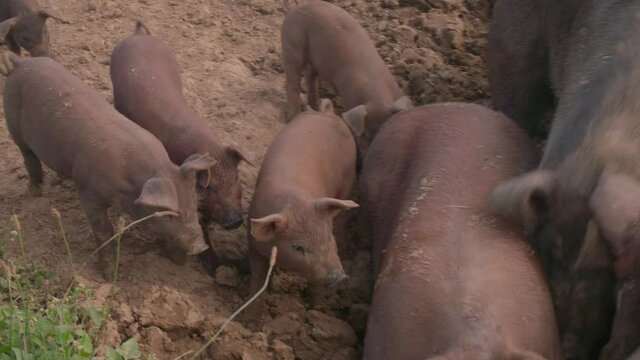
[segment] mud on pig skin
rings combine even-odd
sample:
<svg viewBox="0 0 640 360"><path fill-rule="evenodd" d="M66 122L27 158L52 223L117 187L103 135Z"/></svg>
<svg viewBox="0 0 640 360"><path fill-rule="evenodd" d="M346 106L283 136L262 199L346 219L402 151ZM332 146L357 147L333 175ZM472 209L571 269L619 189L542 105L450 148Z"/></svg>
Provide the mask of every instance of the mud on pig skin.
<svg viewBox="0 0 640 360"><path fill-rule="evenodd" d="M382 124L393 114L411 107L411 101L402 91L365 31L354 18L341 8L323 1L314 0L290 10L286 16L281 30L282 44L282 59L286 80L287 105L285 113L286 120L290 120L301 108L301 78L303 71L306 80L308 104L314 109L318 109L318 76L333 86L340 96L347 111L342 116L353 121L360 121L366 119L365 131L359 139L358 145L363 152Z"/></svg>
<svg viewBox="0 0 640 360"><path fill-rule="evenodd" d="M530 130L545 129L548 118L539 114L551 114L551 126L542 159L538 169L500 184L493 193L492 204L497 213L525 227L540 253L551 287L566 354L569 359L625 359L640 343L639 303L637 291L629 291L640 286L636 276L640 254L640 238L637 227L640 210L640 145L637 134L640 130L640 108L638 104L640 77L640 30L637 15L640 11L640 1L601 1L501 0L496 2L489 38L489 67L495 105Z"/></svg>
<svg viewBox="0 0 640 360"><path fill-rule="evenodd" d="M163 143L172 161L178 165L193 153L209 153L218 162L207 172L199 173L198 185L201 196L200 209L202 216L203 233L210 244L207 227L212 220L228 230L240 227L244 221L241 203L242 189L238 173L238 166L241 161L246 160L242 153L233 146L224 146L207 125L188 105L184 97L178 64L170 48L158 38L152 35L142 22L137 22L134 34L120 42L113 51L110 64L111 75L114 91L114 104L117 110L139 125L151 132ZM215 253L209 254L215 258ZM216 264L209 264L210 268Z"/></svg>
<svg viewBox="0 0 640 360"><path fill-rule="evenodd" d="M362 225L369 229L375 272L377 276L365 338L364 360L481 359L563 359L550 293L537 259L521 231L487 214L486 198L493 186L499 181L531 168L537 162L537 153L533 144L517 126L504 116L478 105L452 103L417 107L392 117L381 130L371 145L363 166L360 183Z"/></svg>
<svg viewBox="0 0 640 360"><path fill-rule="evenodd" d="M187 256L207 249L198 223L195 185L197 172L207 169L215 163L208 155L193 154L179 167L172 163L161 143L150 133L122 116L95 90L86 85L54 60L44 57L21 59L9 52L3 52L3 74L7 76L4 92L4 106L8 130L22 154L29 179L29 192L37 197L40 193L43 181L43 163L64 177L72 178L76 185L81 205L91 225L97 245L101 244L113 235L113 228L107 215L107 208L114 207L138 219L162 210L174 212L176 216L153 217L140 225L163 242L169 256L175 263L185 263ZM112 274L115 247L110 247L100 251L103 274L108 280Z"/></svg>
<svg viewBox="0 0 640 360"><path fill-rule="evenodd" d="M55 16L49 11L41 9L36 0L5 0L0 3L0 39L4 39L11 51L19 55L22 48L26 49L33 57L44 56L50 56L49 32L46 23L47 18L52 18L67 24L66 21Z"/></svg>
<svg viewBox="0 0 640 360"><path fill-rule="evenodd" d="M347 278L338 255L336 242L333 232L334 219L341 211L357 207L356 203L346 199L350 196L355 177L356 143L349 126L340 118L334 115L332 102L323 98L320 105L321 112L312 111L300 113L278 134L266 152L249 211L249 257L251 268L251 293L255 293L262 285L266 275L271 248L275 245L278 249L277 265L285 270L294 272L321 286L332 286Z"/></svg>

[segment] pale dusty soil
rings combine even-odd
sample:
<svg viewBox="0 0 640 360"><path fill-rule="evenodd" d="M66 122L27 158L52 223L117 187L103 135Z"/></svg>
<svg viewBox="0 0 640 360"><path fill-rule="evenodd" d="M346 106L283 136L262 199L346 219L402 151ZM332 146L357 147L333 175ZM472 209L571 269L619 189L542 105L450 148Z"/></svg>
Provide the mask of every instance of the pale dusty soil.
<svg viewBox="0 0 640 360"><path fill-rule="evenodd" d="M166 41L174 50L182 69L185 92L189 102L227 144L237 145L257 166L240 165L241 178L246 190L244 200L248 204L262 157L270 141L283 125L280 121L284 100L282 71L279 58L279 33L284 11L280 0L40 0L42 4L70 21L69 26L50 22L53 56L112 102L108 63L110 53L117 42L132 32L135 20L142 19L153 33ZM487 86L483 56L489 0L334 0L362 22L402 86L417 104L441 101L462 101L487 103ZM134 232L124 240L122 273L105 344L137 336L144 350L154 353L161 359L172 359L203 344L247 295L248 276L233 267L220 267L215 279L206 274L195 259L182 267L175 265L161 254L158 248L142 234ZM251 332L238 323L232 324L208 354L212 359L354 359L359 356L369 297L368 255L366 251L351 249L343 262L352 279L334 296L312 309L303 280L277 271L268 296L269 316L260 332ZM21 158L2 121L0 127L0 217L3 228L9 229L9 215L16 214L21 218L29 258L65 277L70 273L64 246L50 209L56 208L62 212L76 263L88 262L79 272L83 282L94 289L99 298L104 298L110 286L100 277L94 258L87 258L94 248L89 225L80 209L72 182L59 180L51 171L47 172L43 197L33 198L25 194L27 181ZM212 228L218 250L231 259L242 258L246 248L245 228L230 232Z"/></svg>

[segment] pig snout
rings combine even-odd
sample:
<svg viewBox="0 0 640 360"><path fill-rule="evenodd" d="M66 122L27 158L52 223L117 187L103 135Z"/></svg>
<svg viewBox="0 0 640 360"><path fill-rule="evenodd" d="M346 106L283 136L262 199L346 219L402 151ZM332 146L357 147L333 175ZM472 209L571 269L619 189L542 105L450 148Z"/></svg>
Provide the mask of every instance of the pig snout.
<svg viewBox="0 0 640 360"><path fill-rule="evenodd" d="M334 270L329 273L327 280L327 285L330 287L334 287L348 279L348 275L345 274L344 271L340 270Z"/></svg>
<svg viewBox="0 0 640 360"><path fill-rule="evenodd" d="M223 228L226 230L231 230L239 228L244 222L244 218L242 214L238 213L231 213L233 214L229 214L225 219L225 221L223 224Z"/></svg>
<svg viewBox="0 0 640 360"><path fill-rule="evenodd" d="M207 250L209 247L204 240L202 236L200 236L195 238L187 252L188 255L197 255Z"/></svg>

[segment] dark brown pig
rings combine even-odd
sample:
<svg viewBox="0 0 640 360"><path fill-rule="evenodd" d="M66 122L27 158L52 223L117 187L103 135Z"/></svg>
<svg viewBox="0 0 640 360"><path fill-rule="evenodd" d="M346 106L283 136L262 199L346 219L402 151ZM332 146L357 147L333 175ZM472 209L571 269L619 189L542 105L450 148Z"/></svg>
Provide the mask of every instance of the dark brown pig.
<svg viewBox="0 0 640 360"><path fill-rule="evenodd" d="M373 43L363 28L344 10L327 2L314 0L288 11L282 27L282 60L286 78L287 105L285 115L287 121L300 111L301 76L304 71L307 87L308 104L314 109L318 109L318 101L317 84L319 76L333 86L342 98L344 106L347 110L342 116L352 122L359 122L366 117L366 127L359 144L363 152L383 123L394 113L408 109L412 106L409 98L403 94L395 79L378 53Z"/></svg>
<svg viewBox="0 0 640 360"><path fill-rule="evenodd" d="M173 165L162 144L150 133L122 116L96 91L89 87L52 59L43 57L20 60L14 53L4 52L3 57L7 77L4 92L4 108L9 132L22 153L29 178L31 194L39 195L43 180L42 162L61 175L73 179L77 187L81 205L90 223L98 246L113 235L113 228L106 213L109 207L117 208L137 219L161 211L173 211L176 217L155 217L141 224L149 232L162 241L171 259L177 263L185 263L187 255L198 253L206 248L198 222L195 185L197 172L208 169L215 161L207 155L192 154L181 166ZM112 263L107 260L115 254L104 250L100 252L105 277L110 278Z"/></svg>
<svg viewBox="0 0 640 360"><path fill-rule="evenodd" d="M302 275L313 283L325 286L334 285L346 278L338 253L333 232L333 218L343 210L354 208L359 205L347 199L350 195L355 177L356 145L350 129L343 120L333 114L333 107L329 99L321 102L321 112L310 111L299 114L278 134L267 151L258 178L249 213L250 220L249 233L249 257L251 268L251 292L255 293L262 285L266 275L271 248L276 245L278 249L277 265L282 268Z"/></svg>
<svg viewBox="0 0 640 360"><path fill-rule="evenodd" d="M370 311L364 348L364 360L483 359L563 359L550 293L536 256L521 231L487 213L486 197L497 182L531 168L536 163L537 153L531 141L508 118L478 105L452 103L417 107L392 117L379 132L368 151L361 175L360 192L364 225L368 228L377 278Z"/></svg>
<svg viewBox="0 0 640 360"><path fill-rule="evenodd" d="M640 23L637 16L640 12L640 0L623 1L571 0L563 1L541 0L499 0L495 5L489 48L492 85L497 108L514 117L530 129L546 129L544 113L552 114L551 128L539 169L501 184L493 193L493 206L497 213L524 225L539 252L551 287L566 355L570 359L625 359L640 343L640 327L636 321L640 305L636 293L629 291L631 271L619 271L620 267L629 268L632 262L639 258L637 226L640 214L640 142L637 135L640 131ZM605 343L611 344L601 353Z"/></svg>
<svg viewBox="0 0 640 360"><path fill-rule="evenodd" d="M154 134L164 145L172 161L178 165L193 153L209 153L217 162L213 167L200 175L212 174L210 179L200 176L199 191L202 196L200 207L202 214L203 229L208 241L207 225L213 220L227 229L235 229L243 224L243 212L241 206L242 189L237 169L240 162L246 159L239 150L232 146L224 146L207 125L188 105L184 97L179 68L172 51L158 38L150 35L148 29L139 21L134 34L120 42L113 51L110 64L114 95L114 104L117 110L136 123Z"/></svg>
<svg viewBox="0 0 640 360"><path fill-rule="evenodd" d="M16 54L20 54L22 48L26 49L32 56L50 56L49 41L49 33L46 24L47 18L52 18L65 23L67 22L51 14L48 10L41 10L36 0L2 0L0 6L0 38L5 40L11 50Z"/></svg>

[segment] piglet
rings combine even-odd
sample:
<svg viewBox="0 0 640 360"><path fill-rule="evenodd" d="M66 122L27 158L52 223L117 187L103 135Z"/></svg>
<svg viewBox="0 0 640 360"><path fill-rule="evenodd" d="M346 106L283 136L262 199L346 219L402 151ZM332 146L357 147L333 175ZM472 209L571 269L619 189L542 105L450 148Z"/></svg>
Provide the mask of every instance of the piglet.
<svg viewBox="0 0 640 360"><path fill-rule="evenodd" d="M40 9L36 0L5 0L0 2L0 39L4 39L11 51L19 55L22 48L26 49L32 57L45 56L50 56L49 43L49 35L46 23L47 18L52 18L67 24L66 21L55 16L49 11Z"/></svg>
<svg viewBox="0 0 640 360"><path fill-rule="evenodd" d="M341 119L334 115L332 102L323 98L319 112L311 111L300 113L278 134L266 152L258 177L254 195L250 206L249 249L248 253L251 267L251 292L255 293L265 281L271 247L276 246L278 250L277 265L286 270L294 272L308 279L313 284L324 286L335 285L347 278L338 255L336 242L333 232L333 220L341 211L358 207L356 203L346 199L350 196L355 176L356 144L349 126Z"/></svg>
<svg viewBox="0 0 640 360"><path fill-rule="evenodd" d="M477 104L438 104L414 108L392 117L375 138L364 161L359 192L362 205L362 224L370 235L376 280L364 345L363 360L437 360L485 359L562 360L563 356L550 292L536 255L521 231L490 214L487 199L490 191L498 182L534 167L538 159L535 146L510 119Z"/></svg>
<svg viewBox="0 0 640 360"><path fill-rule="evenodd" d="M313 109L318 109L318 75L334 87L342 98L344 106L347 110L342 116L354 120L366 118L366 127L363 135L359 140L359 146L363 152L380 127L392 114L412 107L410 99L404 95L390 71L378 53L373 43L363 28L342 8L323 1L315 0L289 10L283 23L281 36L282 46L282 61L286 79L287 105L284 118L288 121L301 110L301 76L304 72L306 81L308 103Z"/></svg>
<svg viewBox="0 0 640 360"><path fill-rule="evenodd" d="M202 225L206 240L210 243L207 228L212 221L221 225L226 229L235 229L241 226L244 222L241 204L242 190L238 174L238 166L241 161L247 161L243 154L234 146L224 146L207 125L188 105L184 97L178 64L170 48L158 38L151 35L147 27L141 22L137 22L134 34L123 40L113 50L110 64L110 68L114 91L114 104L117 110L136 123L154 134L163 144L173 162L180 165L192 153L209 153L217 161L215 166L201 173L198 182L198 190L202 197L199 208L202 214ZM211 271L215 264L215 253L211 249L207 266ZM209 180L207 173L212 174Z"/></svg>
<svg viewBox="0 0 640 360"><path fill-rule="evenodd" d="M175 216L155 217L141 224L145 230L162 241L169 256L175 263L184 264L188 255L197 254L207 248L200 230L197 213L196 174L200 171L207 171L215 162L209 155L192 154L179 166L173 165L161 143L150 133L122 116L96 91L88 86L52 59L43 57L21 59L9 51L3 54L4 68L1 72L7 77L4 92L4 107L8 130L23 156L29 179L29 191L34 195L40 195L43 178L42 162L62 176L71 178L76 183L81 205L91 225L97 244L101 244L113 235L113 229L107 214L107 208L114 207L138 219L160 211L174 211ZM108 280L112 273L114 251L100 251L103 274Z"/></svg>

